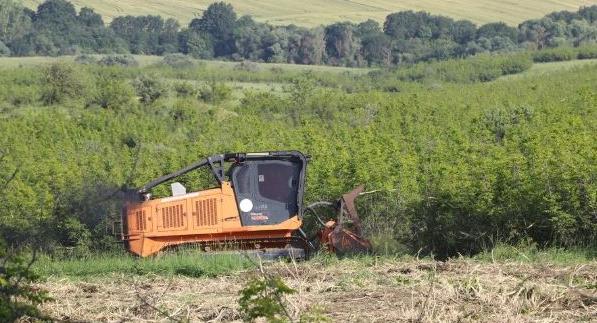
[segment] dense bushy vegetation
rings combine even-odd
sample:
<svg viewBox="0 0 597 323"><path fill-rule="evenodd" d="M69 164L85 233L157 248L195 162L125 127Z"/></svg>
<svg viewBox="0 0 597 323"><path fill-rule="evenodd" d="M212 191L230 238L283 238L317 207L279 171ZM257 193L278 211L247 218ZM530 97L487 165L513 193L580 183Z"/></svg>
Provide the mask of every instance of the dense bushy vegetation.
<svg viewBox="0 0 597 323"><path fill-rule="evenodd" d="M430 80L441 81L456 83L466 83L485 82L494 80L501 76L520 73L530 68L534 62L525 54L519 54L517 55L505 55L501 56L491 55L478 55L472 58L465 60L452 60L430 63L421 63L412 65L407 68L400 68L393 71L385 71L381 70L370 73L378 82L380 78L382 79L397 79L403 81L426 81Z"/></svg>
<svg viewBox="0 0 597 323"><path fill-rule="evenodd" d="M295 26L273 26L255 21L249 16L237 17L231 5L221 2L210 5L200 18L193 19L188 26L181 27L177 21L156 16L119 16L106 26L101 17L88 7L77 12L72 4L64 0L47 0L34 11L24 8L15 0L0 0L0 56L57 55L88 53L123 53L161 55L178 52L198 58L220 58L268 62L354 66L388 66L411 62L435 60L468 56L480 53L550 48L564 45L577 47L597 41L597 6L585 7L575 12L555 12L540 19L525 21L516 28L499 22L478 26L467 20L454 21L450 18L422 12L405 11L389 14L382 26L372 19L360 23L342 22L314 28L306 28Z"/></svg>
<svg viewBox="0 0 597 323"><path fill-rule="evenodd" d="M404 70L365 73L306 72L246 65L231 67L181 63L173 57L163 64L145 67L90 64L57 64L44 67L4 68L0 74L0 180L8 182L1 195L0 234L14 245L39 240L50 251L65 250L76 253L111 248L110 221L118 218L122 188L140 186L152 178L174 170L204 156L220 152L298 149L313 156L308 172L307 201L333 198L362 182L370 188L396 189L385 196L387 203L371 203L365 217L369 233L392 240L396 248L444 255L475 251L494 242L515 242L529 238L537 243L564 246L594 244L596 240L596 147L597 67L590 65L583 70L517 80L478 83L528 68L532 63L529 55L508 56L481 56L465 60L419 64ZM256 88L232 95L232 81L279 83L278 90ZM193 174L181 179L190 189L208 186L208 176Z"/></svg>
<svg viewBox="0 0 597 323"><path fill-rule="evenodd" d="M0 237L0 321L5 322L16 322L23 317L29 317L31 320L36 319L40 321L49 321L50 319L41 313L37 307L38 305L50 300L46 291L31 285L39 280L39 276L33 270L32 265L35 259L35 255L30 261L26 261L23 256L14 250L8 250L4 241Z"/></svg>
<svg viewBox="0 0 597 323"><path fill-rule="evenodd" d="M593 45L594 46L583 46L574 48L570 47L561 47L549 49L538 51L533 53L533 61L538 62L546 62L563 61L567 61L575 59L593 59L597 58L597 46Z"/></svg>

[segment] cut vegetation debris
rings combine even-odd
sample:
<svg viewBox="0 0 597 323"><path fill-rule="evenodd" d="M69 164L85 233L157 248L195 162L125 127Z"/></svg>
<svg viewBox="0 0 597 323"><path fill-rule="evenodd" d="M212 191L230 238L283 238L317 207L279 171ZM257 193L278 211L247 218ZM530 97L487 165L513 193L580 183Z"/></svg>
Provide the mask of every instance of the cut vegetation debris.
<svg viewBox="0 0 597 323"><path fill-rule="evenodd" d="M554 265L549 263L481 262L463 258L444 262L425 260L397 260L385 258L367 258L336 260L328 258L320 258L306 263L277 263L265 267L268 272L281 277L296 292L288 296L288 312L293 317L328 319L339 322L454 321L539 321L551 322L572 321L590 321L597 313L597 263L593 261L580 265ZM51 278L38 286L49 290L55 302L45 304L43 309L55 319L82 321L154 321L158 320L227 321L242 319L237 303L239 292L251 277L259 276L257 272L251 270L215 278L191 278L179 276L134 276L119 274L80 281L63 278Z"/></svg>

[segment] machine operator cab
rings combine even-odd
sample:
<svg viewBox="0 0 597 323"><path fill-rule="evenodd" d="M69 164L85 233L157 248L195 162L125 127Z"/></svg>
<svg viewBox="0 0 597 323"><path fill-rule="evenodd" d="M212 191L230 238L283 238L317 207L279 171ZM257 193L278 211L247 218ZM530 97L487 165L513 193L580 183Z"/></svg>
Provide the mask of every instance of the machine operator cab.
<svg viewBox="0 0 597 323"><path fill-rule="evenodd" d="M248 159L243 162L235 163L230 171L233 189L235 193L242 225L267 225L278 224L299 213L299 195L302 195L302 188L301 177L304 167L300 160L262 159Z"/></svg>
<svg viewBox="0 0 597 323"><path fill-rule="evenodd" d="M138 190L142 199L146 201L152 199L149 190L153 187L201 167L208 167L220 185L224 182L230 182L235 196L238 212L242 226L271 225L279 224L294 216L302 217L302 207L307 157L297 151L280 151L276 152L254 153L237 153L212 156L171 174L159 178L149 183ZM187 194L187 189L181 184L177 182L171 184L172 196L183 196ZM224 172L225 164L229 165L228 171Z"/></svg>

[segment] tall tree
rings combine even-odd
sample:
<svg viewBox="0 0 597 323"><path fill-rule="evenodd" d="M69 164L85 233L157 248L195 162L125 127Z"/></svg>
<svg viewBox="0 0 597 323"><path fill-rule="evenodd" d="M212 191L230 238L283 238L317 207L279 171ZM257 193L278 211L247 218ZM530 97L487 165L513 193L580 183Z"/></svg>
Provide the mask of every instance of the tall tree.
<svg viewBox="0 0 597 323"><path fill-rule="evenodd" d="M232 6L223 2L218 2L210 5L200 18L193 19L190 24L189 28L196 31L203 31L209 33L214 41L215 56L225 56L234 53L234 43L233 34L236 22L237 16Z"/></svg>
<svg viewBox="0 0 597 323"><path fill-rule="evenodd" d="M476 25L471 22L467 20L461 20L454 23L451 28L451 35L453 40L460 44L466 44L471 41L475 39L476 32L477 30Z"/></svg>
<svg viewBox="0 0 597 323"><path fill-rule="evenodd" d="M20 3L13 0L0 0L0 40L6 44L8 44L14 40L22 37L30 31L31 24L31 20Z"/></svg>
<svg viewBox="0 0 597 323"><path fill-rule="evenodd" d="M77 24L77 13L74 6L70 2L63 0L48 0L39 6L36 13L33 17L33 21L36 29L39 30L45 29L47 31L58 33L67 32L73 29Z"/></svg>
<svg viewBox="0 0 597 323"><path fill-rule="evenodd" d="M276 41L275 36L271 35L270 29L267 25L255 22L250 16L244 16L237 20L234 34L236 53L245 59L258 60L267 60L269 55L266 55L265 50L268 47L273 45Z"/></svg>
<svg viewBox="0 0 597 323"><path fill-rule="evenodd" d="M581 18L578 12L562 11L558 11L560 12L553 12L544 17L549 18L555 21L560 21L558 20L565 21L566 23L570 23L573 20Z"/></svg>
<svg viewBox="0 0 597 323"><path fill-rule="evenodd" d="M95 28L99 28L104 27L104 23L102 18L100 14L95 13L93 9L87 7L83 7L80 11L78 17L77 17L80 24L81 24L87 27Z"/></svg>
<svg viewBox="0 0 597 323"><path fill-rule="evenodd" d="M597 20L597 5L592 5L594 6L586 7L582 7L578 12L581 17L591 23L596 22Z"/></svg>
<svg viewBox="0 0 597 323"><path fill-rule="evenodd" d="M518 35L518 31L516 28L508 26L508 25L502 22L495 23L489 23L482 26L477 30L477 38L481 38L481 37L485 38L490 39L497 36L505 37L509 38L512 42L517 42Z"/></svg>
<svg viewBox="0 0 597 323"><path fill-rule="evenodd" d="M179 22L172 18L168 18L164 23L159 35L159 46L158 53L161 55L168 53L173 53L178 51L178 36L180 29Z"/></svg>
<svg viewBox="0 0 597 323"><path fill-rule="evenodd" d="M448 17L437 15L427 16L428 25L430 26L432 34L431 38L436 39L443 38L448 39L452 38L452 34L453 27L455 23L453 19Z"/></svg>
<svg viewBox="0 0 597 323"><path fill-rule="evenodd" d="M356 35L356 36L361 38L365 36L370 35L377 34L382 32L381 28L378 22L374 20L370 19L367 20L363 22L362 22L357 25L354 31Z"/></svg>
<svg viewBox="0 0 597 323"><path fill-rule="evenodd" d="M431 37L431 30L429 22L429 14L425 12L402 11L402 12L393 13L387 16L384 25L384 32L393 38L400 39L420 38L425 37Z"/></svg>
<svg viewBox="0 0 597 323"><path fill-rule="evenodd" d="M533 43L536 48L540 49L553 43L554 38L565 36L566 29L565 27L565 23L555 21L548 17L536 20L528 20L519 25L519 41Z"/></svg>
<svg viewBox="0 0 597 323"><path fill-rule="evenodd" d="M213 42L210 34L206 32L197 31L189 29L185 29L179 33L178 41L179 43L179 48L182 53L190 55L196 58L207 59L213 58L214 54L213 47Z"/></svg>
<svg viewBox="0 0 597 323"><path fill-rule="evenodd" d="M351 64L355 58L354 56L358 49L358 42L353 33L354 26L351 23L345 22L328 25L325 29L325 45L326 53L330 63L334 65L345 64Z"/></svg>
<svg viewBox="0 0 597 323"><path fill-rule="evenodd" d="M88 40L84 33L83 27L79 22L75 8L70 2L63 0L47 0L38 7L37 11L33 17L33 25L34 33L29 39L34 48L38 48L41 54L51 54L55 48L57 52L52 55L61 54L75 54L83 41L88 42Z"/></svg>
<svg viewBox="0 0 597 323"><path fill-rule="evenodd" d="M168 47L172 50L177 47L177 38L171 35L164 37L164 33L171 34L173 29L178 30L177 24L172 24L171 20L168 26L160 16L125 16L116 18L110 23L110 28L120 37L127 41L131 52L135 54L149 54L156 55L165 53L163 46L162 41L167 40L169 45Z"/></svg>
<svg viewBox="0 0 597 323"><path fill-rule="evenodd" d="M313 64L317 65L323 63L323 58L325 50L324 31L320 28L315 28L315 29L304 31L300 39L300 44L297 53L297 58L296 62L303 64Z"/></svg>
<svg viewBox="0 0 597 323"><path fill-rule="evenodd" d="M387 66L391 65L392 60L391 39L386 35L382 33L378 33L374 34L370 34L366 36L362 40L361 51L362 55L367 62L369 66L379 65L383 66Z"/></svg>
<svg viewBox="0 0 597 323"><path fill-rule="evenodd" d="M6 56L10 56L12 52L11 52L10 48L8 48L1 40L0 43L0 57Z"/></svg>
<svg viewBox="0 0 597 323"><path fill-rule="evenodd" d="M597 25L588 23L585 19L575 19L568 25L567 30L568 38L572 40L574 45L577 46L583 43L594 43L597 39Z"/></svg>

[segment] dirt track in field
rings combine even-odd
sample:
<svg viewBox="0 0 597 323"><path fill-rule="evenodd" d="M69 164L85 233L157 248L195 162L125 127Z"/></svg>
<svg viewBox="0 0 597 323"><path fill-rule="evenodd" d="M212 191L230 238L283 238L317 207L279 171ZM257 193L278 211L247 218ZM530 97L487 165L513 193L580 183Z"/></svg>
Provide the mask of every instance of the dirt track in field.
<svg viewBox="0 0 597 323"><path fill-rule="evenodd" d="M597 321L597 262L573 266L509 263L482 263L469 260L452 260L447 262L371 260L369 264L354 260L345 260L327 264L316 262L271 264L264 268L268 273L280 275L288 285L298 292L288 297L287 310L297 320L301 315L317 313L335 322L456 321L562 322ZM239 290L252 277L259 275L257 270L216 278L165 277L159 276L115 276L80 280L51 278L39 286L49 290L54 301L43 306L44 310L56 319L80 321L148 321L184 320L197 321L242 321L237 304Z"/></svg>

